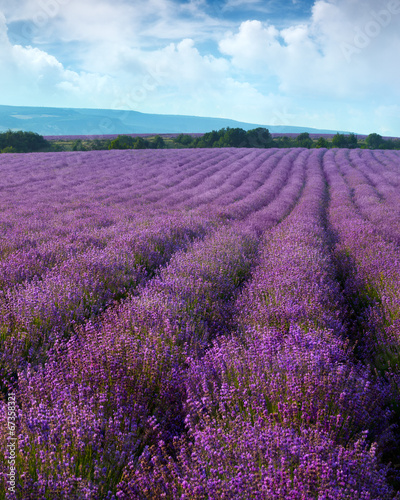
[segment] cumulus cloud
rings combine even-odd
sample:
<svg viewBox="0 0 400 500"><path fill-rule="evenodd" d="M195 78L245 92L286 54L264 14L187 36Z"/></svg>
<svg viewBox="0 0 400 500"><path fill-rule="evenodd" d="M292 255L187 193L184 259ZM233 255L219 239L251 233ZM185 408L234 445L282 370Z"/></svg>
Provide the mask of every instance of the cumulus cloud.
<svg viewBox="0 0 400 500"><path fill-rule="evenodd" d="M230 76L231 67L228 61L222 57L218 58L210 55L202 55L196 47L194 41L190 39L185 39L178 43L172 43L162 49L149 53L136 53L131 55L146 69L142 77L131 91L122 96L119 103L119 107L157 113L168 113L216 116L226 117L228 108L232 116L240 120L249 121L249 112L253 119L265 120L265 116L272 116L266 112L277 106L278 96L265 96L249 83L245 82L239 82Z"/></svg>
<svg viewBox="0 0 400 500"><path fill-rule="evenodd" d="M73 105L79 106L89 102L96 104L90 100L91 96L104 92L112 87L110 79L106 76L96 75L84 72L79 73L65 68L57 58L43 50L36 47L10 44L4 15L0 14L0 41L1 45L0 58L0 92L3 97L3 103L27 105L32 104L45 106Z"/></svg>
<svg viewBox="0 0 400 500"><path fill-rule="evenodd" d="M279 32L274 26L265 26L258 20L244 21L240 26L238 33L229 33L225 38L220 41L219 46L221 53L231 56L233 64L241 68L258 72L264 72L268 63L277 63L282 48L278 40Z"/></svg>
<svg viewBox="0 0 400 500"><path fill-rule="evenodd" d="M297 24L281 30L259 21L247 21L242 24L237 32L228 34L219 44L220 52L231 57L232 64L238 67L247 69L266 77L274 75L279 79L281 92L308 95L312 94L342 97L352 95L357 99L376 92L383 84L393 95L399 95L397 82L400 77L400 66L393 64L400 49L400 1L392 0L382 10L382 4L372 0L366 5L359 2L331 1L319 0L314 3L311 20L306 24Z"/></svg>

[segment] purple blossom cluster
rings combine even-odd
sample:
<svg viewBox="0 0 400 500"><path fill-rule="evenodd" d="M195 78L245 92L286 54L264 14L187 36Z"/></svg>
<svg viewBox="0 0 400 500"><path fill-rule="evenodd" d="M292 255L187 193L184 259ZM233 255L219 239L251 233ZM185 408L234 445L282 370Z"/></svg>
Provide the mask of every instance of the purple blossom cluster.
<svg viewBox="0 0 400 500"><path fill-rule="evenodd" d="M277 149L224 149L108 151L0 156L0 223L4 236L0 241L0 390L0 499L202 499L387 500L400 497L396 467L400 455L398 427L399 387L400 277L398 272L400 155L396 151ZM15 408L18 437L15 492L7 491L7 399L9 391L16 395Z"/></svg>

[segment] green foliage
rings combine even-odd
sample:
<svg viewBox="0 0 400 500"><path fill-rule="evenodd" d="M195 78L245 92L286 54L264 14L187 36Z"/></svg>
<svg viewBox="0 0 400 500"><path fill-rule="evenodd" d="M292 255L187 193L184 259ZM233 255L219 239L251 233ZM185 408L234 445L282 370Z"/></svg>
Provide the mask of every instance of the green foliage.
<svg viewBox="0 0 400 500"><path fill-rule="evenodd" d="M141 137L137 137L134 141L133 149L146 149L149 145L148 141L146 141L142 138Z"/></svg>
<svg viewBox="0 0 400 500"><path fill-rule="evenodd" d="M288 148L295 147L295 141L290 138L287 136L282 136L284 137L279 137L273 140L275 141L276 147L283 148Z"/></svg>
<svg viewBox="0 0 400 500"><path fill-rule="evenodd" d="M112 149L133 149L134 147L135 141L134 137L121 135L112 141L109 147L110 151Z"/></svg>
<svg viewBox="0 0 400 500"><path fill-rule="evenodd" d="M104 140L94 139L87 144L87 149L90 150L103 150L108 149L111 142L110 140Z"/></svg>
<svg viewBox="0 0 400 500"><path fill-rule="evenodd" d="M365 141L368 148L371 149L381 149L384 145L386 141L382 138L382 136L376 133L372 133L370 134L369 134Z"/></svg>
<svg viewBox="0 0 400 500"><path fill-rule="evenodd" d="M220 144L220 140L221 140L225 132L225 129L221 129L220 131L214 131L204 134L200 142L201 142L202 146L199 147L204 147L208 148L213 147L222 147L222 144Z"/></svg>
<svg viewBox="0 0 400 500"><path fill-rule="evenodd" d="M158 135L153 143L141 137L135 137L120 135L109 144L108 149L143 149L160 148L164 147L164 143L163 139Z"/></svg>
<svg viewBox="0 0 400 500"><path fill-rule="evenodd" d="M370 134L369 134L365 141L368 148L373 149L379 149L384 143L385 142L381 135L380 135L376 133L372 133Z"/></svg>
<svg viewBox="0 0 400 500"><path fill-rule="evenodd" d="M155 149L164 149L165 147L165 142L163 138L161 136L157 135L154 139L152 144Z"/></svg>
<svg viewBox="0 0 400 500"><path fill-rule="evenodd" d="M79 140L75 140L72 147L72 151L85 151L87 150L85 146L83 144L81 139L77 139Z"/></svg>
<svg viewBox="0 0 400 500"><path fill-rule="evenodd" d="M365 140L365 144L366 148L373 149L393 149L400 150L400 139L390 139L386 140L380 135L376 133L370 133Z"/></svg>
<svg viewBox="0 0 400 500"><path fill-rule="evenodd" d="M249 147L249 144L246 131L240 128L228 128L222 138L221 147Z"/></svg>
<svg viewBox="0 0 400 500"><path fill-rule="evenodd" d="M8 146L4 148L0 151L0 153L17 153L17 150L12 146Z"/></svg>
<svg viewBox="0 0 400 500"><path fill-rule="evenodd" d="M300 134L296 137L295 144L296 142L296 147L310 148L313 146L313 142L311 138L310 137L309 133L305 132Z"/></svg>
<svg viewBox="0 0 400 500"><path fill-rule="evenodd" d="M400 150L400 139L390 139L386 141L385 142L385 148L387 149Z"/></svg>
<svg viewBox="0 0 400 500"><path fill-rule="evenodd" d="M315 145L315 148L329 148L330 146L329 142L324 138L320 136Z"/></svg>
<svg viewBox="0 0 400 500"><path fill-rule="evenodd" d="M269 130L261 127L247 131L240 128L231 128L223 128L218 131L213 130L213 131L206 133L201 137L196 139L187 135L181 134L175 139L175 143L189 147L203 148L240 147L246 147L266 148L274 146L274 142L270 133Z"/></svg>
<svg viewBox="0 0 400 500"><path fill-rule="evenodd" d="M31 132L16 131L16 132L9 130L8 131L0 134L0 151L5 152L18 152L16 153L45 151L50 148L50 143L44 139L41 135Z"/></svg>
<svg viewBox="0 0 400 500"><path fill-rule="evenodd" d="M337 133L332 139L332 147L335 148L347 148L347 140L345 135Z"/></svg>
<svg viewBox="0 0 400 500"><path fill-rule="evenodd" d="M32 132L14 132L10 130L4 133L0 133L0 153L14 153L44 151L50 151L54 152L71 150L76 151L85 151L111 149L163 149L171 147L184 148L211 148L234 147L259 148L292 148L296 147L311 148L341 148L400 149L400 139L393 139L385 140L378 134L372 133L364 141L358 142L357 136L353 133L347 135L338 133L330 140L320 137L314 141L307 132L302 133L295 137L284 136L273 138L268 129L260 127L247 131L240 128L232 128L228 127L206 133L199 137L194 137L189 134L179 134L175 138L165 140L159 135L150 138L134 137L127 135L119 135L115 140L105 139L95 139L91 140L84 138L73 141L62 139L48 142L41 136Z"/></svg>
<svg viewBox="0 0 400 500"><path fill-rule="evenodd" d="M186 146L190 146L193 142L194 141L193 137L187 134L180 134L175 138L175 142L182 145Z"/></svg>
<svg viewBox="0 0 400 500"><path fill-rule="evenodd" d="M354 133L350 133L347 137L348 148L353 149L357 148L358 146L358 142L357 137Z"/></svg>
<svg viewBox="0 0 400 500"><path fill-rule="evenodd" d="M264 148L273 147L274 145L273 139L268 129L260 127L247 131L247 134L246 134L249 147L260 148Z"/></svg>
<svg viewBox="0 0 400 500"><path fill-rule="evenodd" d="M332 147L337 148L348 148L353 149L358 147L358 142L357 137L353 132L348 135L341 134L337 133L332 139Z"/></svg>

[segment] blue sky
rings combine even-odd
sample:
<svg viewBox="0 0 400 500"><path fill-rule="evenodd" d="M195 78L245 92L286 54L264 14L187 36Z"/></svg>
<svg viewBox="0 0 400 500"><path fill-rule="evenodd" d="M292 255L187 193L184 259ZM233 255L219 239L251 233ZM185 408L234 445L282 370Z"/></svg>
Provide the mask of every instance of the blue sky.
<svg viewBox="0 0 400 500"><path fill-rule="evenodd" d="M217 0L0 0L0 104L42 106L126 109L155 113L223 117L267 125L293 125L387 135L400 136L400 0Z"/></svg>

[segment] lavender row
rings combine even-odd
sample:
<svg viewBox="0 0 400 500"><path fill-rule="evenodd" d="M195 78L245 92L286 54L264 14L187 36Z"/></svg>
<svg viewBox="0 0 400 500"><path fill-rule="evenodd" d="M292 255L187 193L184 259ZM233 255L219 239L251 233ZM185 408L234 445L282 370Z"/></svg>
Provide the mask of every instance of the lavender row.
<svg viewBox="0 0 400 500"><path fill-rule="evenodd" d="M286 218L293 209L298 201L302 196L305 184L306 164L309 153L303 150L294 160L284 161L282 165L282 170L276 168L261 193L262 195L259 200L255 205L248 207L252 209L245 219L247 225L255 230L259 235L267 228L271 228Z"/></svg>
<svg viewBox="0 0 400 500"><path fill-rule="evenodd" d="M156 214L170 214L173 209L171 197L175 191L181 197L185 182L197 177L203 181L196 191L201 192L209 190L210 172L214 183L218 184L222 171L225 176L231 176L237 165L254 171L254 165L246 160L240 162L241 157L248 155L248 151L234 152L223 152L211 150L195 155L183 151L173 155L161 151L149 156L146 152L115 152L111 154L94 154L24 155L23 160L17 157L2 163L2 210L0 222L5 238L0 241L0 251L2 258L0 272L0 284L4 287L38 276L51 266L61 262L67 257L86 250L93 246L103 248L116 232L126 230L124 226L138 224ZM151 201L155 198L161 200L158 204ZM206 171L207 161L212 172Z"/></svg>
<svg viewBox="0 0 400 500"><path fill-rule="evenodd" d="M176 253L167 267L139 295L129 298L118 307L107 311L97 326L90 323L66 344L57 344L44 367L20 375L17 400L19 404L19 460L23 471L31 471L20 477L21 496L25 498L29 491L38 497L54 497L61 489L63 498L86 495L86 498L106 498L108 490L114 490L125 465L139 455L147 444L153 442L159 431L167 438L183 429L182 388L183 367L187 350L202 350L213 336L230 328L231 304L240 284L249 273L256 246L256 239L233 228L219 231L213 236L195 244L189 252ZM63 458L63 470L58 471L57 457ZM5 441L1 446L4 454Z"/></svg>
<svg viewBox="0 0 400 500"><path fill-rule="evenodd" d="M348 499L353 498L390 499L393 493L385 478L386 470L379 463L375 445L367 444L368 431L383 442L390 414L382 410L389 393L386 386L374 380L369 370L355 363L344 337L346 333L346 305L336 279L336 269L330 255L323 208L326 201L324 178L321 167L322 152L314 152L307 164L307 180L302 197L295 209L285 221L267 233L259 267L237 303L242 333L239 337L219 339L201 360L191 358L186 384L186 423L188 434L176 438L172 447L160 434L158 444L144 450L137 466L133 461L125 472L119 490L119 498L159 498L184 499L227 498L286 499L327 498Z"/></svg>
<svg viewBox="0 0 400 500"><path fill-rule="evenodd" d="M368 156L366 153L361 156L353 152L343 150L338 152L335 158L338 166L350 188L357 208L376 226L376 230L382 234L385 238L398 242L400 241L400 213L399 206L400 198L395 188L389 185L386 181L382 181L380 176L370 172L370 168L366 165Z"/></svg>
<svg viewBox="0 0 400 500"><path fill-rule="evenodd" d="M178 206L182 199L190 198L190 192L194 189L201 189L205 181L217 174L229 163L233 169L241 158L226 151L222 153L206 151L203 155L195 156L188 162L178 162L178 165L168 165L168 169L162 169L163 175L158 186L153 183L149 184L147 190L141 193L141 198L145 201L150 202L156 206ZM246 156L243 152L240 156ZM171 168L171 173L167 171Z"/></svg>
<svg viewBox="0 0 400 500"><path fill-rule="evenodd" d="M176 161L167 163L160 169L160 161L167 159L162 155L144 157L127 155L109 157L98 155L64 155L60 157L40 155L24 155L25 163L13 159L10 165L2 165L3 191L2 195L3 209L0 219L5 238L0 243L2 258L0 265L0 287L4 289L16 283L39 276L51 267L94 247L104 248L119 232L131 232L131 228L141 224L155 215L162 213L171 214L172 206L169 201L166 208L158 208L153 204L150 211L143 200L143 192L159 192L162 199L166 199L168 190L167 182L174 182L174 173L178 173L183 180L194 176L190 165L195 164L197 172L205 167L205 159L182 153ZM227 154L205 153L214 167L221 170L221 161ZM32 196L24 189L33 183L33 179L35 183ZM100 193L101 189L108 193L106 198ZM162 181L161 185L156 182L159 176ZM130 170L134 177L128 180ZM5 201L9 195L9 207ZM129 196L123 195L124 191L129 192ZM114 166L113 161L117 162L118 168ZM180 185L173 189L181 189Z"/></svg>
<svg viewBox="0 0 400 500"><path fill-rule="evenodd" d="M176 251L187 247L194 239L202 237L213 228L206 220L193 216L181 214L181 217L154 218L150 225L135 228L130 232L117 235L104 249L94 248L65 260L59 265L55 266L40 277L6 290L0 298L2 344L1 367L3 374L7 379L25 360L34 360L40 351L50 344L57 333L70 334L76 324L97 315L116 300L120 300L153 274L158 268L166 263Z"/></svg>
<svg viewBox="0 0 400 500"><path fill-rule="evenodd" d="M391 185L396 186L400 185L400 181L399 162L398 153L394 151L390 153L387 151L383 151L375 150L371 151L371 155L378 164L383 167L382 172L383 177L388 181Z"/></svg>
<svg viewBox="0 0 400 500"><path fill-rule="evenodd" d="M246 220L249 225L262 231L275 224L290 211L300 193L304 180L304 166L308 152L296 150L288 152L269 150L261 153L257 151L257 169L249 166L236 172L225 181L219 188L193 198L187 207L199 206L199 199L203 204L205 201L230 219Z"/></svg>
<svg viewBox="0 0 400 500"><path fill-rule="evenodd" d="M60 210L64 211L82 201L90 209L95 204L99 203L106 207L112 204L130 208L151 202L146 199L146 194L167 188L169 182L176 180L176 190L178 185L203 169L206 163L217 164L219 160L225 158L229 153L211 150L198 155L182 150L177 153L172 151L129 151L40 154L30 154L1 161L2 178L0 182L3 206L12 210L27 214L32 203L53 208L56 212ZM170 203L168 209L172 208Z"/></svg>
<svg viewBox="0 0 400 500"><path fill-rule="evenodd" d="M233 326L233 304L241 284L249 275L257 246L257 237L242 225L235 224L194 245L187 253L179 252L174 255L169 265L137 295L126 300L118 307L108 309L94 324L89 323L67 344L57 344L43 369L20 375L19 389L20 413L20 426L23 430L21 459L26 470L30 461L35 461L31 449L41 449L41 455L47 457L37 473L40 479L34 484L29 474L20 479L25 491L32 489L39 495L47 491L50 497L61 483L66 498L84 490L86 484L88 498L107 494L107 488L115 488L123 465L136 460L147 444L155 443L160 432L166 440L184 431L184 414L183 410L185 366L187 353L203 353L212 338L230 331ZM298 196L299 185L295 182L282 200L281 218ZM56 478L54 458L58 454L63 457L66 467L62 478ZM63 446L67 447L71 458L66 462ZM77 470L86 480L78 482ZM85 453L92 455L92 460L85 460Z"/></svg>
<svg viewBox="0 0 400 500"><path fill-rule="evenodd" d="M353 300L353 307L360 310L365 318L365 323L362 341L366 350L365 356L371 358L377 357L376 363L383 367L392 365L394 369L398 369L400 318L400 276L399 271L400 253L399 248L395 241L388 241L386 237L382 236L373 223L362 216L353 202L350 188L340 174L336 158L328 152L324 159L324 166L331 189L332 201L329 215L333 227L337 233L339 240L336 251L344 266L352 268L345 270L347 282L346 287L349 300ZM354 303L354 289L362 290L364 298Z"/></svg>
<svg viewBox="0 0 400 500"><path fill-rule="evenodd" d="M126 151L49 154L24 155L24 161L13 158L10 165L2 165L4 176L2 197L4 204L9 203L9 212L12 218L31 219L33 214L48 213L50 204L56 214L64 215L71 214L86 218L98 208L118 207L122 212L147 210L151 204L152 209L163 210L166 206L169 210L186 199L190 206L196 206L191 198L200 198L206 193L206 202L211 185L233 195L227 202L243 198L244 194L251 194L253 187L264 183L271 169L269 162L269 156L281 157L285 155L283 151L237 150L206 150L194 154L185 150L177 152L169 151ZM216 204L225 204L217 190L216 195ZM3 224L8 225L14 221L6 219L7 211L3 216ZM260 177L250 180L253 175L259 169ZM221 175L225 182L225 186L221 186ZM246 188L246 176L250 182ZM238 195L232 192L239 189ZM260 168L264 162L266 167ZM13 234L13 226L9 232ZM238 178L234 180L236 173Z"/></svg>
<svg viewBox="0 0 400 500"><path fill-rule="evenodd" d="M339 167L335 158L327 157L324 167L331 186L332 204L330 216L338 237L336 252L342 266L342 275L344 292L353 309L354 327L358 342L359 356L380 372L391 386L390 406L394 411L393 422L397 422L399 417L400 385L399 363L400 359L400 276L399 271L400 253L396 237L396 228L392 233L382 235L379 227L363 217L357 209L348 186L338 171ZM386 447L385 454L386 460L396 464L400 457L398 429L395 424L396 443ZM400 478L397 472L394 476L395 484L400 485Z"/></svg>
<svg viewBox="0 0 400 500"><path fill-rule="evenodd" d="M341 345L329 342L327 335L321 342L315 334L308 335L294 329L279 342L279 333L271 331L260 332L248 337L246 347L233 339L221 340L199 363L191 362L189 378L186 382L188 396L186 406L188 435L176 436L172 448L160 433L158 443L143 450L138 464L133 460L125 470L118 492L118 498L146 499L158 498L185 499L228 498L281 499L369 499L380 500L393 498L393 492L386 480L386 468L381 465L375 444L370 445L367 439L368 431L358 433L358 437L348 442L344 438L349 422L353 425L351 410L357 408L356 415L380 417L379 397L373 393L381 387L370 388L368 378L364 379L355 369L349 370L340 354ZM367 413L363 407L372 403L372 407Z"/></svg>
<svg viewBox="0 0 400 500"><path fill-rule="evenodd" d="M133 245L133 235L137 233L138 246L150 229L160 227L160 232L164 219L171 221L177 218L177 214L173 212L161 216L156 213L140 214L122 214L112 206L108 211L103 209L93 210L89 216L82 218L75 212L70 218L49 214L45 211L36 215L48 219L31 224L19 224L19 228L15 227L18 219L13 220L13 225L3 248L3 256L0 262L0 287L3 291L14 286L19 283L28 282L34 278L38 279L54 267L67 266L77 258L81 258L85 252L110 251L118 241L131 240Z"/></svg>
<svg viewBox="0 0 400 500"><path fill-rule="evenodd" d="M375 182L384 190L391 187L397 187L400 183L399 153L396 151L380 151L364 150L366 151L357 150L350 153L360 160L363 171L372 176L373 182Z"/></svg>
<svg viewBox="0 0 400 500"><path fill-rule="evenodd" d="M218 203L226 205L226 211L232 217L243 218L269 205L272 200L277 197L292 173L295 166L294 159L298 157L299 153L293 151L284 155L278 150L269 160L258 176L252 176L249 180L247 187L245 183L237 189L218 199Z"/></svg>
<svg viewBox="0 0 400 500"><path fill-rule="evenodd" d="M391 396L388 404L394 411L393 422L398 421L398 404L400 400L400 377L399 372L400 350L399 338L400 326L400 276L398 270L400 259L399 247L396 241L396 230L389 233L362 216L354 202L349 187L339 173L339 167L335 158L327 157L324 167L331 185L332 203L330 216L338 238L335 252L340 263L344 293L353 310L353 328L358 344L358 354L364 362L370 364L383 375L385 380L391 385ZM395 442L385 448L386 460L396 464L400 456L398 430L395 426ZM394 475L394 481L398 486L400 479L398 473Z"/></svg>
<svg viewBox="0 0 400 500"><path fill-rule="evenodd" d="M200 192L194 192L192 199L186 201L186 206L190 207L199 206L205 203L223 207L230 205L235 201L242 200L253 194L254 190L265 184L270 175L274 170L277 164L279 156L276 151L272 150L265 151L255 150L249 154L248 150L239 150L248 153L238 161L240 168L233 171L231 163L229 170L229 174L222 183L214 183L214 187L210 189L209 180L205 185L205 189Z"/></svg>
<svg viewBox="0 0 400 500"><path fill-rule="evenodd" d="M249 155L249 150L236 150L233 162L233 156L229 156L226 161L223 168L220 169L216 175L205 180L201 187L201 191L195 190L192 191L190 200L187 198L185 205L192 208L211 203L220 206L224 206L228 203L227 198L230 196L235 196L241 198L245 196L244 191L249 192L247 188L248 184L254 184L254 176L262 175L266 171L268 172L272 170L274 165L275 151L271 150L265 151L252 151Z"/></svg>

